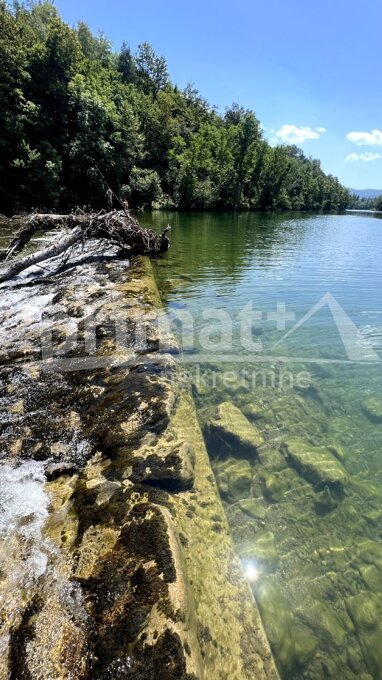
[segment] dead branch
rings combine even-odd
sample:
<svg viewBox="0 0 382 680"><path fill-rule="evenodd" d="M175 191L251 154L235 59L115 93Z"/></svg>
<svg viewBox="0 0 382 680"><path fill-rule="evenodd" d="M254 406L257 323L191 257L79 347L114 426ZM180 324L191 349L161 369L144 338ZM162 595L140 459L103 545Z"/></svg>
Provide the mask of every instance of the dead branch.
<svg viewBox="0 0 382 680"><path fill-rule="evenodd" d="M71 248L79 244L85 245L89 240L96 239L105 242L105 246L116 246L120 253L128 257L139 255L145 255L156 256L167 251L169 246L169 240L167 235L169 228L158 234L151 230L142 228L134 217L127 211L112 211L107 213L68 215L35 214L26 219L9 246L2 253L2 260L7 261L25 248L37 231L45 231L60 227L70 231L55 243L23 258L11 260L10 267L0 272L0 283L9 280L26 269L47 260L69 252Z"/></svg>

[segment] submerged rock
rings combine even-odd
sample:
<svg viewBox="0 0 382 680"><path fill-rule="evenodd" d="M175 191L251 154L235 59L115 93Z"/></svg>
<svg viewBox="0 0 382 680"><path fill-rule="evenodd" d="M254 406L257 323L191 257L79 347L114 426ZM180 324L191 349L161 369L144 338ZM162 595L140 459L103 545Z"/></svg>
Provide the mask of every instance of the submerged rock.
<svg viewBox="0 0 382 680"><path fill-rule="evenodd" d="M328 485L325 485L324 489L320 492L318 492L316 499L316 506L318 511L324 512L328 512L334 509L338 506L338 501L333 495Z"/></svg>
<svg viewBox="0 0 382 680"><path fill-rule="evenodd" d="M316 599L312 606L300 613L300 617L304 624L308 625L316 634L319 633L320 639L325 641L326 645L331 646L340 647L344 644L346 632L338 616L334 613L329 605L323 600Z"/></svg>
<svg viewBox="0 0 382 680"><path fill-rule="evenodd" d="M273 571L276 567L279 559L275 543L275 538L273 533L269 531L265 531L257 534L255 538L249 543L239 547L239 552L243 560L253 561L254 564L259 565L264 568L265 572Z"/></svg>
<svg viewBox="0 0 382 680"><path fill-rule="evenodd" d="M289 484L284 482L282 476L279 472L275 472L275 474L270 474L266 479L264 485L264 494L271 502L276 503L281 501L289 488Z"/></svg>
<svg viewBox="0 0 382 680"><path fill-rule="evenodd" d="M366 539L355 545L354 553L356 557L360 562L369 564L373 564L382 571L382 543L379 541Z"/></svg>
<svg viewBox="0 0 382 680"><path fill-rule="evenodd" d="M359 642L368 668L373 678L379 679L382 678L382 648L380 643L382 635L382 623L381 619L382 611L382 594L363 591L362 592L345 600L346 607L351 618L355 626Z"/></svg>
<svg viewBox="0 0 382 680"><path fill-rule="evenodd" d="M344 462L346 459L346 453L341 446L336 443L327 446L328 451L336 457L340 462Z"/></svg>
<svg viewBox="0 0 382 680"><path fill-rule="evenodd" d="M373 397L368 399L367 399L362 402L362 408L367 417L374 423L382 423L382 400Z"/></svg>
<svg viewBox="0 0 382 680"><path fill-rule="evenodd" d="M288 456L292 464L295 465L300 474L317 487L323 487L327 485L342 491L347 480L347 474L339 462L326 449L312 446L298 439L288 439L285 444Z"/></svg>
<svg viewBox="0 0 382 680"><path fill-rule="evenodd" d="M257 429L255 425L250 423L240 410L231 402L223 402L218 407L217 417L209 421L207 428L209 436L217 439L224 444L238 456L245 455L255 455L258 449L263 443L263 437Z"/></svg>
<svg viewBox="0 0 382 680"><path fill-rule="evenodd" d="M372 564L368 565L361 566L359 570L362 577L368 590L375 592L382 592L382 571Z"/></svg>
<svg viewBox="0 0 382 680"><path fill-rule="evenodd" d="M252 467L247 460L230 460L218 465L216 472L216 478L219 490L223 497L227 498L228 500L235 501L249 497L253 475Z"/></svg>
<svg viewBox="0 0 382 680"><path fill-rule="evenodd" d="M266 630L277 656L282 671L289 677L299 677L298 672L312 660L315 655L318 645L317 637L306 627L298 624L292 614L292 607L285 595L282 587L269 578L264 578L255 590L258 603L266 625Z"/></svg>
<svg viewBox="0 0 382 680"><path fill-rule="evenodd" d="M242 412L245 416L251 420L255 420L264 419L264 412L260 406L251 402L252 403L245 404L242 408Z"/></svg>
<svg viewBox="0 0 382 680"><path fill-rule="evenodd" d="M240 500L239 505L240 508L244 513L253 518L264 520L267 512L266 509L262 503L261 499L249 498L248 499Z"/></svg>
<svg viewBox="0 0 382 680"><path fill-rule="evenodd" d="M352 597L351 597L346 600L346 606L350 616L356 628L361 630L364 628L375 628L379 621L379 616L382 606L382 594L378 595L364 591Z"/></svg>

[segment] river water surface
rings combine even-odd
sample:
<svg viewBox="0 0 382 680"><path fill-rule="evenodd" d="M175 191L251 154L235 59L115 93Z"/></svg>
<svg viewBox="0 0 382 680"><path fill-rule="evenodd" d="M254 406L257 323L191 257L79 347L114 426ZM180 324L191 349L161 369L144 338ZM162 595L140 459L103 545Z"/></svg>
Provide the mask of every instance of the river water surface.
<svg viewBox="0 0 382 680"><path fill-rule="evenodd" d="M171 250L153 265L163 302L179 340L186 380L191 383L200 422L237 551L259 607L282 680L369 680L382 678L382 257L382 221L379 216L355 214L340 216L236 214L186 214L156 212L140 215L140 222L161 230L169 221L172 227ZM0 540L9 547L1 557L12 557L10 536L17 536L16 546L32 543L23 567L13 578L20 592L44 572L51 547L40 533L47 516L48 499L43 488L44 478L40 464L27 461L17 468L4 463L0 471ZM37 288L17 289L0 298L0 310L4 344L12 341L13 326L19 322L32 326L52 300ZM16 407L6 418L7 426L20 416ZM8 241L11 232L2 230L0 247ZM8 642L0 640L0 652Z"/></svg>
<svg viewBox="0 0 382 680"><path fill-rule="evenodd" d="M154 267L165 308L172 314L182 348L183 363L192 384L200 420L236 546L254 593L283 679L308 678L363 679L382 678L382 296L382 220L375 216L351 214L340 216L236 214L145 214L141 221L161 229L169 221L172 227L171 250ZM249 451L237 437L227 438L227 418L234 434L243 429L243 415L252 426L258 440L257 452Z"/></svg>

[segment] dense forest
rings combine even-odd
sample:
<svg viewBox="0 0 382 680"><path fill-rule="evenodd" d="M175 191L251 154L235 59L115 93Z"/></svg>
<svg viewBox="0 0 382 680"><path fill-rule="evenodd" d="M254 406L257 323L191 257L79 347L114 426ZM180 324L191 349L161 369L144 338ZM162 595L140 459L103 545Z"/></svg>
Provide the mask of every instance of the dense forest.
<svg viewBox="0 0 382 680"><path fill-rule="evenodd" d="M117 54L103 34L94 36L83 21L73 29L63 22L51 2L11 4L0 1L0 172L1 212L35 208L66 209L78 206L104 207L108 186L131 205L192 209L343 210L349 202L350 195L334 176L323 174L319 161L309 158L296 146L270 146L263 136L261 126L254 113L234 104L221 115L190 85L181 90L171 82L165 59L157 55L149 44L143 42L134 55L126 43Z"/></svg>
<svg viewBox="0 0 382 680"><path fill-rule="evenodd" d="M362 197L355 194L352 194L349 201L348 208L352 209L363 210L375 210L382 211L382 195L378 196L374 198L368 197Z"/></svg>

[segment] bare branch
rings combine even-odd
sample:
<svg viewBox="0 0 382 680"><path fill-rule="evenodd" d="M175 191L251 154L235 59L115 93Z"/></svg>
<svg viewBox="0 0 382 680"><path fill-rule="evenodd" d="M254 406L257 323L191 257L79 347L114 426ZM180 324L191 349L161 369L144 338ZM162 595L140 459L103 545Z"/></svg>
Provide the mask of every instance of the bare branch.
<svg viewBox="0 0 382 680"><path fill-rule="evenodd" d="M12 278L22 271L45 260L53 258L65 253L65 260L70 254L70 249L77 245L81 245L84 251L87 241L95 239L100 240L100 245L109 246L116 246L121 253L130 257L136 255L147 255L156 256L167 251L169 246L168 232L169 226L160 234L141 227L125 206L124 211L101 212L97 214L51 215L35 214L28 218L4 253L3 261L7 261L26 246L37 231L42 230L49 230L58 226L72 230L54 244L23 258L12 260L8 268L0 272L0 283Z"/></svg>

